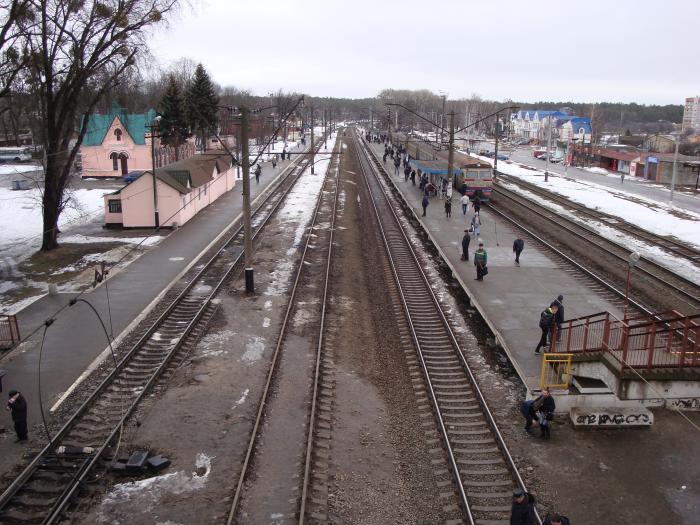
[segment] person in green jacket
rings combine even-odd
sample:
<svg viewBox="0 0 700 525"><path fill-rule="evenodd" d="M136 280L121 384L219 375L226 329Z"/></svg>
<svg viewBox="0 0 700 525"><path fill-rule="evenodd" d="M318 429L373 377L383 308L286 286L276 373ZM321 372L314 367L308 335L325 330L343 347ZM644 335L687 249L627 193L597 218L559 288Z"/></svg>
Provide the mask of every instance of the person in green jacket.
<svg viewBox="0 0 700 525"><path fill-rule="evenodd" d="M477 250L474 255L474 263L476 267L477 273L477 278L474 280L483 281L484 276L487 272L486 268L487 266L487 253L484 247L484 243L479 241L479 246Z"/></svg>

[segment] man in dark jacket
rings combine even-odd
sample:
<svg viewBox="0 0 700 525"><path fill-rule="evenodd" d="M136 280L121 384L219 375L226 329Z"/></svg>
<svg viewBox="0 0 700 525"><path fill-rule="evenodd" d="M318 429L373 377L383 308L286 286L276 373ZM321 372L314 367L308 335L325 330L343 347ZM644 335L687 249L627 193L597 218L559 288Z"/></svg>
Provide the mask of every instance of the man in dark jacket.
<svg viewBox="0 0 700 525"><path fill-rule="evenodd" d="M424 195L422 200L421 203L423 210L423 215L421 216L425 217L426 215L426 211L429 204L429 200L427 195Z"/></svg>
<svg viewBox="0 0 700 525"><path fill-rule="evenodd" d="M567 517L556 514L547 515L547 516L543 522L543 525L570 525L570 521Z"/></svg>
<svg viewBox="0 0 700 525"><path fill-rule="evenodd" d="M515 264L519 266L519 259L520 255L524 248L524 241L520 238L516 238L513 244L513 251L515 254Z"/></svg>
<svg viewBox="0 0 700 525"><path fill-rule="evenodd" d="M542 312L539 324L541 331L541 337L534 354L539 354L541 348L547 346L547 339L556 315L558 308L555 304Z"/></svg>
<svg viewBox="0 0 700 525"><path fill-rule="evenodd" d="M465 261L469 261L469 247L471 236L468 230L464 230L464 234L461 245L462 245L462 253L461 260Z"/></svg>
<svg viewBox="0 0 700 525"><path fill-rule="evenodd" d="M555 410L555 402L548 388L544 388L540 396L533 401L532 410L536 413L540 427L541 437L546 439L550 439L550 427L549 423L553 418Z"/></svg>
<svg viewBox="0 0 700 525"><path fill-rule="evenodd" d="M7 409L11 411L13 421L17 438L16 442L26 441L28 432L27 427L27 404L21 393L15 390L11 390L9 393L9 400L7 404Z"/></svg>
<svg viewBox="0 0 700 525"><path fill-rule="evenodd" d="M523 491L523 490L519 488L514 490L511 512L510 525L536 525L536 521L534 505L535 505L535 498L530 494Z"/></svg>
<svg viewBox="0 0 700 525"><path fill-rule="evenodd" d="M549 306L557 306L558 310L555 316L554 322L557 327L557 341L561 340L561 328L563 323L565 319L564 314L563 295L560 294Z"/></svg>

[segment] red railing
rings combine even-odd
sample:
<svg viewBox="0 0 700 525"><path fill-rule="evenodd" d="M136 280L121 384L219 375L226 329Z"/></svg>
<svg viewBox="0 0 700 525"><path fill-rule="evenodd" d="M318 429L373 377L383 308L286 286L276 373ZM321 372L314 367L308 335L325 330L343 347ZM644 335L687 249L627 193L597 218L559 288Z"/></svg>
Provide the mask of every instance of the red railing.
<svg viewBox="0 0 700 525"><path fill-rule="evenodd" d="M4 349L11 347L20 340L20 335L19 328L16 316L12 315L2 315L0 318L0 348Z"/></svg>
<svg viewBox="0 0 700 525"><path fill-rule="evenodd" d="M597 352L604 352L623 370L627 368L639 369L700 367L700 314L692 316L682 316L678 312L673 311L647 316L626 317L623 321L608 312L599 313L567 321L562 326L560 334L552 333L550 348L550 352L582 354Z"/></svg>

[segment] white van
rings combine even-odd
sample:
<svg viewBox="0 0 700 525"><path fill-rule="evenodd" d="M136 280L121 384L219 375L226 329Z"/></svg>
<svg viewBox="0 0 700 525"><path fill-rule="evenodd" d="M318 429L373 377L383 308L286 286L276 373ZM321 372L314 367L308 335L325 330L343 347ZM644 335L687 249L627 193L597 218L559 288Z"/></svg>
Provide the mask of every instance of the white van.
<svg viewBox="0 0 700 525"><path fill-rule="evenodd" d="M0 147L0 162L23 162L32 160L32 157L28 147Z"/></svg>

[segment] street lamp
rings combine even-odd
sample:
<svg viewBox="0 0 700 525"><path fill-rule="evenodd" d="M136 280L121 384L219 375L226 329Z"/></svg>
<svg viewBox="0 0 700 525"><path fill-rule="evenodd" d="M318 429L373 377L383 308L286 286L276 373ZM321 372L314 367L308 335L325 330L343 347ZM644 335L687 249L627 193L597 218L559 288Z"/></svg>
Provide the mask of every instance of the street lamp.
<svg viewBox="0 0 700 525"><path fill-rule="evenodd" d="M628 264L626 282L625 295L624 318L627 319L627 312L629 300L629 296L630 276L632 268L637 264L640 259L640 254L636 251L630 253L628 259Z"/></svg>

